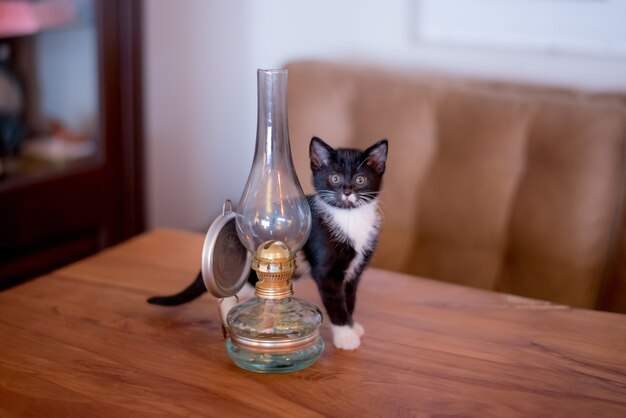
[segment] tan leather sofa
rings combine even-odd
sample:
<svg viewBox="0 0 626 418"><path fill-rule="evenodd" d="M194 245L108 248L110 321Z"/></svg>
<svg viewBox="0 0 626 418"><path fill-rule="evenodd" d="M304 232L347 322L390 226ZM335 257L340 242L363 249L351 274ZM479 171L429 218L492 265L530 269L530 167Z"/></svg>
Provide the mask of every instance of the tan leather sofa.
<svg viewBox="0 0 626 418"><path fill-rule="evenodd" d="M389 138L390 150L382 198L384 218L379 247L374 262L374 266L465 285L496 290L575 306L626 312L626 242L624 205L626 170L626 105L622 96L500 83L445 78L396 70L326 62L305 61L289 63L289 118L292 149L298 173L306 192L311 192L307 145L314 134L335 146L364 148L380 138Z"/></svg>

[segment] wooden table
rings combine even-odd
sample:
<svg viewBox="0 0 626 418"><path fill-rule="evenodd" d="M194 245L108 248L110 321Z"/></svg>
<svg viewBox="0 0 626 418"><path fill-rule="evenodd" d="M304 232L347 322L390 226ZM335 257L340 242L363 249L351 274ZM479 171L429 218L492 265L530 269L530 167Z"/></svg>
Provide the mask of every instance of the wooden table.
<svg viewBox="0 0 626 418"><path fill-rule="evenodd" d="M157 307L144 302L148 296L176 291L193 279L198 269L203 236L174 230L159 230L0 294L0 416L128 417L145 416L363 416L626 417L626 316L587 311L372 269L363 278L357 305L357 317L367 330L360 349L352 353L333 348L327 323L321 328L328 347L317 365L300 372L284 375L255 374L236 368L225 352L215 300L208 295L180 307ZM296 294L320 303L311 279L296 282Z"/></svg>

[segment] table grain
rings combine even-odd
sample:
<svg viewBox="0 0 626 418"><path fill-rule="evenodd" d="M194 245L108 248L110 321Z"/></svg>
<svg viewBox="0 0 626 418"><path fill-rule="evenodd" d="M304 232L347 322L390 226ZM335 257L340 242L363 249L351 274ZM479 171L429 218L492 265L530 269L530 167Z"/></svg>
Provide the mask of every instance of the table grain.
<svg viewBox="0 0 626 418"><path fill-rule="evenodd" d="M283 375L256 374L239 369L230 361L224 347L216 301L208 294L179 308L147 305L147 296L176 292L191 281L199 269L202 235L163 228L143 235L101 253L14 288L0 293L0 416L92 417L255 416L306 417L310 416L527 417L626 417L626 316L578 309L370 268L363 276L357 302L356 317L366 330L360 349L350 352L334 349L327 320L320 331L328 346L316 365L300 372ZM321 304L312 280L304 278L295 282L296 295Z"/></svg>

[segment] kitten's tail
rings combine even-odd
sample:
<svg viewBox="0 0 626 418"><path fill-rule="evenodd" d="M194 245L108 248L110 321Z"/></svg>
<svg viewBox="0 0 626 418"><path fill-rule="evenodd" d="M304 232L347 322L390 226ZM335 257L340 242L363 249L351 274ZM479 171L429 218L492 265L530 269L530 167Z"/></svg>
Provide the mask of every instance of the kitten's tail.
<svg viewBox="0 0 626 418"><path fill-rule="evenodd" d="M202 272L200 272L192 283L187 287L177 294L166 296L156 296L150 297L147 301L148 303L167 306L173 306L183 304L192 301L207 291L207 290L203 281Z"/></svg>

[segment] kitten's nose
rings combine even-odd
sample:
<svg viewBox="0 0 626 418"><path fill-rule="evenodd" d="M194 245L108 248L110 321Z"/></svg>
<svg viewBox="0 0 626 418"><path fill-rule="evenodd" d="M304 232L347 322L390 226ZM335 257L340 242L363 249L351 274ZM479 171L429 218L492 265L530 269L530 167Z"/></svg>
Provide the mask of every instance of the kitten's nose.
<svg viewBox="0 0 626 418"><path fill-rule="evenodd" d="M344 192L344 193L341 197L342 201L344 202L348 202L355 203L356 199L356 198L355 194L350 191L348 192Z"/></svg>

